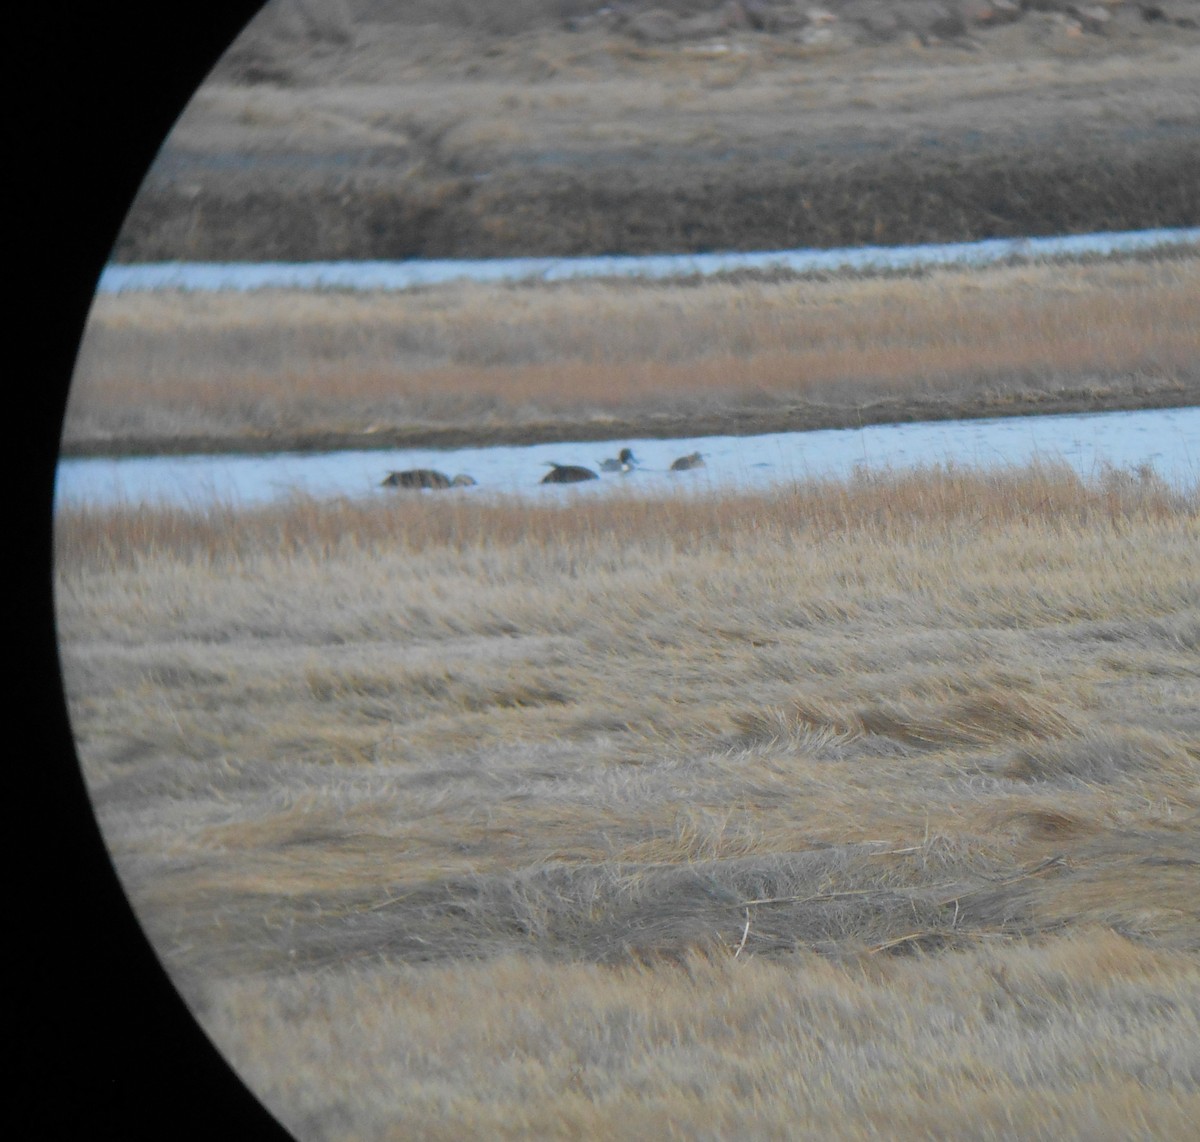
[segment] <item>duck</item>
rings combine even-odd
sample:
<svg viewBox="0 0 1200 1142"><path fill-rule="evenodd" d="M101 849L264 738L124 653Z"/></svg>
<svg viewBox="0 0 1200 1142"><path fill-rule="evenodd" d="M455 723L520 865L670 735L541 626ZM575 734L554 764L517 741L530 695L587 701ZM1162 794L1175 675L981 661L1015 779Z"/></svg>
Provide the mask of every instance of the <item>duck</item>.
<svg viewBox="0 0 1200 1142"><path fill-rule="evenodd" d="M552 469L539 481L544 484L549 483L570 483L598 479L598 475L589 469L581 466L561 465L554 462L547 462Z"/></svg>
<svg viewBox="0 0 1200 1142"><path fill-rule="evenodd" d="M467 474L459 474L451 478L438 471L426 469L415 469L411 470L389 472L380 486L424 489L443 489L458 486L473 486L477 482Z"/></svg>
<svg viewBox="0 0 1200 1142"><path fill-rule="evenodd" d="M616 459L606 459L600 462L600 471L629 473L637 462L631 449L627 447L621 450Z"/></svg>
<svg viewBox="0 0 1200 1142"><path fill-rule="evenodd" d="M679 458L671 464L670 469L673 471L682 471L704 466L704 460L702 454L698 451Z"/></svg>

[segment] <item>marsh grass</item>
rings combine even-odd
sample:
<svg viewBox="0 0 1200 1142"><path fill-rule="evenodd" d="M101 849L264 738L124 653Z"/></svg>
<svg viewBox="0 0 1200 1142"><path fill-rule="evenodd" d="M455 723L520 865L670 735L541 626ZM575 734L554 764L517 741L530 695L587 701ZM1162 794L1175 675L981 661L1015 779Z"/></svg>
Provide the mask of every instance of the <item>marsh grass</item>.
<svg viewBox="0 0 1200 1142"><path fill-rule="evenodd" d="M1195 488L1169 487L1147 470L1082 480L1062 467L990 472L944 469L798 484L767 494L686 494L547 505L420 496L261 508L62 510L56 524L57 598L65 682L81 761L114 862L159 953L211 1036L280 1118L300 1137L751 1137L1184 1138L1200 1102L1200 915L1196 894L1200 777L1200 506Z"/></svg>
<svg viewBox="0 0 1200 1142"><path fill-rule="evenodd" d="M1200 336L1194 301L1200 289L1200 258L1172 257L938 271L913 277L705 281L697 283L593 282L538 286L458 284L402 294L257 292L250 295L162 293L98 296L85 336L64 431L66 445L115 437L291 435L321 432L373 433L472 426L477 435L555 421L571 424L795 410L832 411L850 425L874 404L983 405L999 413L1020 399L1084 394L1091 400L1126 391L1126 401L1186 399L1196 391Z"/></svg>

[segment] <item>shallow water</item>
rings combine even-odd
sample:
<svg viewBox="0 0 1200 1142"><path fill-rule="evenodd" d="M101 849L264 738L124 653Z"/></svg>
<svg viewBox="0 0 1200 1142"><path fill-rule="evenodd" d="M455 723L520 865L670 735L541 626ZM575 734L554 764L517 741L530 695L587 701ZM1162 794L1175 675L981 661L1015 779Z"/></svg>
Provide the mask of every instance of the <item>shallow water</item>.
<svg viewBox="0 0 1200 1142"><path fill-rule="evenodd" d="M206 290L244 290L264 288L399 290L457 280L492 281L549 281L601 277L640 277L654 279L707 275L738 270L784 269L796 272L897 269L942 265L984 265L1007 260L1025 261L1092 254L1106 254L1200 244L1200 227L1036 238L995 239L969 243L820 250L811 249L682 255L462 260L361 261L298 263L172 263L107 266L98 283L99 292L165 289Z"/></svg>
<svg viewBox="0 0 1200 1142"><path fill-rule="evenodd" d="M812 477L845 477L857 467L903 469L940 463L985 468L1041 461L1067 463L1087 479L1101 474L1107 465L1128 470L1147 463L1172 485L1191 488L1200 482L1200 407L1157 410L932 422L809 432L661 440L641 439L442 450L425 449L248 455L68 459L58 465L56 504L159 503L200 506L218 502L241 506L263 504L300 494L322 499L404 494L378 486L388 471L420 467L473 475L477 486L422 494L483 496L499 493L545 498L609 494L615 489L656 494L674 488L754 489ZM601 459L616 456L621 447L631 447L639 464L630 474L603 474L599 480L569 485L540 485L549 461L587 466L598 472ZM672 459L695 451L703 453L706 466L679 474L668 471Z"/></svg>

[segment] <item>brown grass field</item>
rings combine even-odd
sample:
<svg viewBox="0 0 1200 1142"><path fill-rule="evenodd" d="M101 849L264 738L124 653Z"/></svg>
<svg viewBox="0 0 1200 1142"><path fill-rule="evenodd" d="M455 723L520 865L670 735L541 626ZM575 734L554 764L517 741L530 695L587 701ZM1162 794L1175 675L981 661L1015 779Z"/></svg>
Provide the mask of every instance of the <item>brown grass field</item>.
<svg viewBox="0 0 1200 1142"><path fill-rule="evenodd" d="M724 1139L1184 1142L1200 1120L1200 492L1144 469L1080 479L1062 467L1015 470L931 469L783 485L766 494L695 492L553 503L418 493L248 508L59 508L54 523L54 594L64 686L80 764L112 861L161 962L211 1041L297 1140ZM915 0L820 5L564 0L277 3L219 63L156 158L111 255L115 260L457 257L855 245L1197 224L1200 213L1200 3L945 5ZM690 282L437 287L409 292L101 295L88 322L64 426L64 455L486 444L765 432L936 418L1186 405L1200 402L1200 260L1192 253L894 275L745 275ZM71 919L70 886L54 885L52 906Z"/></svg>
<svg viewBox="0 0 1200 1142"><path fill-rule="evenodd" d="M56 531L56 591L66 688L82 765L114 863L160 956L206 1032L273 1112L298 1138L721 1138L1187 1139L1200 1113L1200 668L1200 490L1116 470L1090 483L1053 467L989 473L942 469L784 487L771 494L594 500L555 506L414 494L365 503L301 501L264 509L60 511Z"/></svg>
<svg viewBox="0 0 1200 1142"><path fill-rule="evenodd" d="M1200 402L1200 258L1187 250L1142 257L949 270L912 275L743 278L664 283L606 281L536 286L457 284L402 293L261 291L245 295L174 292L98 296L83 343L64 432L65 454L423 445L763 432L950 417L1185 405Z"/></svg>

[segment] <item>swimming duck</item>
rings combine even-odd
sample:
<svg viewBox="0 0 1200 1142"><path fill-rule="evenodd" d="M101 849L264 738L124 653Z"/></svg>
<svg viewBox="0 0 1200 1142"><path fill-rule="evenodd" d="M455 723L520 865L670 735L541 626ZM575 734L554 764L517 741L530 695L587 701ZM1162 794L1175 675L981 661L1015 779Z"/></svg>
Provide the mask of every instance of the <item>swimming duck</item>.
<svg viewBox="0 0 1200 1142"><path fill-rule="evenodd" d="M585 481L599 478L596 473L584 467L578 466L565 466L552 462L546 462L551 466L551 470L542 478L541 483L568 483Z"/></svg>
<svg viewBox="0 0 1200 1142"><path fill-rule="evenodd" d="M670 466L672 471L680 471L687 470L703 466L705 462L701 453L697 451L691 454L676 459Z"/></svg>
<svg viewBox="0 0 1200 1142"><path fill-rule="evenodd" d="M629 473L637 462L630 448L626 447L621 450L616 459L605 459L600 464L601 470L605 472L616 472Z"/></svg>
<svg viewBox="0 0 1200 1142"><path fill-rule="evenodd" d="M470 475L458 474L452 479L438 471L425 469L411 470L390 472L382 482L382 486L424 489L443 489L455 486L473 486L476 482Z"/></svg>

